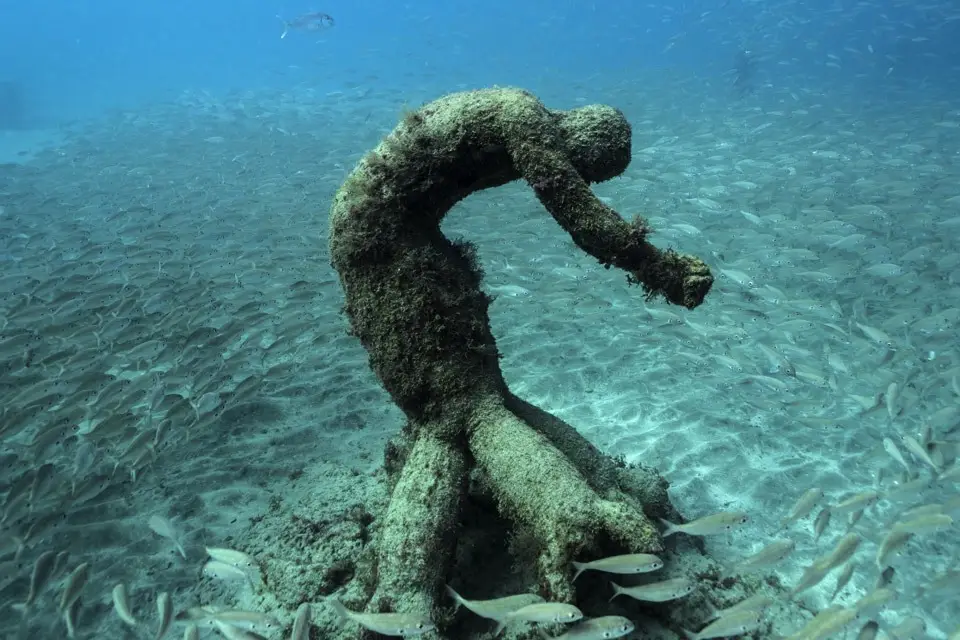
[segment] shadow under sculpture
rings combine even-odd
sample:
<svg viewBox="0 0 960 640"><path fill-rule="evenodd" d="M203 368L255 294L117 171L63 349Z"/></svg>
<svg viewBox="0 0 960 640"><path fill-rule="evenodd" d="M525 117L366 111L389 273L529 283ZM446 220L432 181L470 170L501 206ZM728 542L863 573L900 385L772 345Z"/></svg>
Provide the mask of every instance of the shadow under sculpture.
<svg viewBox="0 0 960 640"><path fill-rule="evenodd" d="M573 600L570 560L602 540L625 553L661 551L661 536L644 511L647 500L666 500L663 486L643 487L564 422L512 395L502 378L497 347L489 326L488 309L491 299L481 289L481 274L472 245L448 240L440 231L441 219L468 194L523 178L578 246L608 267L620 267L645 293L691 309L701 304L713 281L709 268L697 258L655 248L646 240L650 230L642 218L627 222L595 196L588 185L621 175L631 159L631 127L619 110L597 104L569 111L549 110L527 91L497 88L448 95L411 113L355 168L336 194L331 212L330 253L344 290L351 329L369 353L370 366L408 419L391 476L392 494L375 539L375 558L368 570L368 611L438 612L436 600L451 569L461 509L471 479L482 478L482 489L503 517L537 542L536 568L541 595L553 600Z"/></svg>

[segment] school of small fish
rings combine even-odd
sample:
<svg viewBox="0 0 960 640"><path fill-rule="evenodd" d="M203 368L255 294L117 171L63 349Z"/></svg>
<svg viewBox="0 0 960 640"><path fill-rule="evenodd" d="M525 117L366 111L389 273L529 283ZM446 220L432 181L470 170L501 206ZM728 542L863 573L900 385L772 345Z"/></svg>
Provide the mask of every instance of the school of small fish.
<svg viewBox="0 0 960 640"><path fill-rule="evenodd" d="M960 111L953 96L916 99L908 83L931 59L924 44L960 21L956 8L945 2L835 3L826 17L847 24L869 14L872 27L841 43L819 35L820 11L796 0L744 1L756 22L728 42L762 32L765 47L799 41L795 56L758 56L758 84L748 98L732 104L723 78L649 75L569 77L535 88L548 103L604 102L622 109L634 126L633 160L625 176L595 189L617 211L647 215L657 243L704 257L718 278L705 306L692 312L645 301L583 257L520 185L478 195L461 204L448 226L481 247L504 368L530 398L555 398L557 369L582 367L570 397L628 396L623 414L594 420L617 425L636 411L650 412L649 431L588 433L611 451L654 458L664 474L696 469L689 493L711 499L726 491L738 499L688 522L661 522L667 541L686 535L736 542L722 577L776 572L786 592L781 598L760 592L705 616L687 636L699 640L775 630L791 640L832 638L960 639L960 333ZM374 381L353 377L366 361L338 315L342 296L326 255L326 205L350 167L394 125L401 108L451 91L451 81L424 73L423 83L402 95L373 82L347 82L331 92L311 86L216 95L201 90L71 129L60 146L38 153L30 165L0 168L0 637L48 637L308 639L320 607L311 602L293 611L256 611L231 601L200 599L195 584L224 584L246 594L267 588L258 560L200 525L230 509L203 503L198 491L224 487L268 457L259 435L281 436L264 416L321 404L339 421L364 421L343 407L383 401ZM473 600L452 577L448 602L496 632L538 624L567 640L627 638L643 621L600 615L526 592ZM595 574L610 576L604 599L669 604L697 591L697 578L666 571L663 557L634 555L578 559L569 570L578 587ZM430 635L436 626L425 614L353 612L333 595L323 603L346 633L362 628L389 636ZM667 5L663 21L678 28L666 49L673 51L725 27L715 6L692 15L686 2ZM284 43L334 26L330 14L312 12L280 19ZM809 612L801 625L783 627L770 612L775 604ZM699 423L718 438L709 448L691 447L682 435ZM543 342L564 339L573 326L575 346L558 360ZM858 81L889 80L868 101ZM143 576L139 557L163 557ZM745 483L767 468L762 490ZM617 338L591 328L615 323Z"/></svg>
<svg viewBox="0 0 960 640"><path fill-rule="evenodd" d="M147 499L162 484L172 487L197 480L172 476L172 469L211 469L233 452L255 450L255 434L224 438L221 429L277 400L304 394L302 371L318 369L316 346L334 336L319 330L337 313L315 305L336 292L334 276L316 278L316 260L298 232L277 229L287 248L271 254L286 265L284 279L267 272L252 237L232 237L224 230L242 223L241 216L225 211L204 179L156 198L141 190L153 179L145 168L162 171L161 153L135 167L136 151L124 156L122 138L141 126L128 121L132 129L119 136L114 157L77 151L73 158L91 158L70 181L71 168L59 180L37 189L28 174L1 177L0 243L18 257L0 273L0 601L0 638L26 632L37 637L86 637L90 603L111 603L121 625L142 631L156 619L158 639L179 622L175 593L137 579L133 567L101 553L132 536L160 553L175 553L183 573L197 557L194 527L163 506L158 514ZM213 548L200 574L209 580L234 579L257 588L259 575ZM210 610L194 626L240 637L222 611ZM87 170L110 189L77 200L76 184L94 184L79 176ZM53 211L68 201L71 214L59 217ZM243 638L258 632L241 622ZM185 135L179 144L192 145L195 139Z"/></svg>

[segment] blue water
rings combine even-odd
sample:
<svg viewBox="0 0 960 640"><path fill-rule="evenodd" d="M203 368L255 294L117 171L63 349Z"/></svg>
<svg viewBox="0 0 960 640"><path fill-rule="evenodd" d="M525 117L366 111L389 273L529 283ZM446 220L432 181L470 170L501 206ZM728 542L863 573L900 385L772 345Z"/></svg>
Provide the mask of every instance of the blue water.
<svg viewBox="0 0 960 640"><path fill-rule="evenodd" d="M356 82L433 91L493 83L531 85L563 77L572 84L588 83L593 76L665 67L720 76L728 69L739 46L755 51L763 59L762 72L781 86L804 76L822 77L825 89L837 82L857 82L878 98L891 82L912 82L920 90L942 90L944 85L956 86L960 21L945 22L952 11L948 4L912 8L909 3L795 2L744 2L740 0L707 0L676 3L555 1L419 2L334 2L321 4L240 0L227 2L172 0L165 2L4 0L0 25L0 80L21 83L30 122L39 125L96 115L108 110L168 98L188 89L219 92L231 89L283 88L301 84L333 89ZM321 33L296 33L281 41L279 15L291 18L311 10L333 14L337 26ZM865 50L870 45L877 54L845 61L842 73L823 74L824 51ZM897 57L897 70L888 77L889 56ZM903 24L899 32L889 25Z"/></svg>

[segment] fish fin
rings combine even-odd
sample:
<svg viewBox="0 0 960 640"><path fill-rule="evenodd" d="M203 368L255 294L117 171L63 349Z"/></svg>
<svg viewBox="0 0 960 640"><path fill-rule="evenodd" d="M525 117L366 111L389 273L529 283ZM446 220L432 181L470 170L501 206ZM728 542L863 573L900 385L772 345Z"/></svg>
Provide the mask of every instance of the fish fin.
<svg viewBox="0 0 960 640"><path fill-rule="evenodd" d="M285 39L288 33L289 29L289 23L285 20L279 15L275 16L280 20L283 25L283 30L280 39Z"/></svg>
<svg viewBox="0 0 960 640"><path fill-rule="evenodd" d="M450 585L445 585L446 590L447 592L455 602L454 612L457 612L461 606L463 604L464 600L461 595L456 592Z"/></svg>
<svg viewBox="0 0 960 640"><path fill-rule="evenodd" d="M659 518L661 524L667 528L662 532L661 536L665 538L676 533L681 532L677 525L663 518Z"/></svg>
<svg viewBox="0 0 960 640"><path fill-rule="evenodd" d="M495 630L493 634L494 638L498 637L503 630L504 630L506 626L504 622L498 621L498 625Z"/></svg>
<svg viewBox="0 0 960 640"><path fill-rule="evenodd" d="M697 640L698 637L696 632L693 632L687 629L683 628L681 628L682 631L685 637L689 640Z"/></svg>

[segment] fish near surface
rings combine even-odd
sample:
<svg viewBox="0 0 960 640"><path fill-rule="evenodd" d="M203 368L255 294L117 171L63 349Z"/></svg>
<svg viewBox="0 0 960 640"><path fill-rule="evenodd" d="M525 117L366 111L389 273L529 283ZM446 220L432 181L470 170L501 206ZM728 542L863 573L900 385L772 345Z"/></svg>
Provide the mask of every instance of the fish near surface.
<svg viewBox="0 0 960 640"><path fill-rule="evenodd" d="M320 12L310 12L301 15L288 21L277 15L283 24L283 31L280 37L282 39L286 38L290 30L297 30L309 32L317 32L333 26L335 22L333 18L328 14Z"/></svg>

